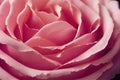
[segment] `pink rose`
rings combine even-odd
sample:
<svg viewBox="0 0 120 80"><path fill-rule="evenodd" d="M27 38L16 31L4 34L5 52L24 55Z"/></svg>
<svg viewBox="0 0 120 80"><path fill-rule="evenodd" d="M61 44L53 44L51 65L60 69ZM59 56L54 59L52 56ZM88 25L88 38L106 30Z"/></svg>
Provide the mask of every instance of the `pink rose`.
<svg viewBox="0 0 120 80"><path fill-rule="evenodd" d="M114 0L94 0L93 2L90 0L0 0L0 80L109 80L115 76L116 74L120 73L120 15L120 10L118 6L118 2Z"/></svg>

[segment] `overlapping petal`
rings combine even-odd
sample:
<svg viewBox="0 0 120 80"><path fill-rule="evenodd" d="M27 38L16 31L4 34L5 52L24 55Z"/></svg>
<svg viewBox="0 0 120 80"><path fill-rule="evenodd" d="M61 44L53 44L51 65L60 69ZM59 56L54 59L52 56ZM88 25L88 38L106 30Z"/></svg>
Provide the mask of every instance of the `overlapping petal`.
<svg viewBox="0 0 120 80"><path fill-rule="evenodd" d="M8 77L11 80L56 80L86 80L90 79L95 80L107 80L113 77L115 74L120 72L119 56L120 50L120 22L119 24L120 18L120 10L117 1L105 0L96 0L92 3L91 0L56 0L58 1L52 0L19 0L21 1L13 0L0 0L0 58L0 74L0 79L7 80ZM112 73L109 76L108 73Z"/></svg>

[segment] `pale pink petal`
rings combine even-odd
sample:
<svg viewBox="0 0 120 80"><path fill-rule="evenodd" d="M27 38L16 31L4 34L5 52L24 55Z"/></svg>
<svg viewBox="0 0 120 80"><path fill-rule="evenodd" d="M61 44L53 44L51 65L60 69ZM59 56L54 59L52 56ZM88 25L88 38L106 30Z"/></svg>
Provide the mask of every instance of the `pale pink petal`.
<svg viewBox="0 0 120 80"><path fill-rule="evenodd" d="M18 0L20 1L13 0L9 0L10 6L10 10L8 16L7 16L5 24L6 24L8 32L9 32L11 36L15 38L14 34L14 30L17 24L16 19L18 15L24 7L26 2L26 0Z"/></svg>
<svg viewBox="0 0 120 80"><path fill-rule="evenodd" d="M117 1L110 1L108 4L107 2L105 6L108 8L108 12L109 11L114 22L115 27L114 30L113 35L115 39L118 35L119 33L120 35L120 11L119 6Z"/></svg>
<svg viewBox="0 0 120 80"><path fill-rule="evenodd" d="M27 66L39 69L54 69L55 67L60 65L59 63L53 60L47 58L42 55L36 51L22 43L22 42L17 41L9 37L4 33L1 31L0 32L0 36L1 36L0 40L1 46L0 46L2 50L3 50L9 55L13 57L17 60L25 65L27 65ZM45 63L42 65L37 63L40 63L38 62Z"/></svg>
<svg viewBox="0 0 120 80"><path fill-rule="evenodd" d="M53 9L54 9L54 11L57 15L60 19L62 7L58 5L55 5Z"/></svg>
<svg viewBox="0 0 120 80"><path fill-rule="evenodd" d="M100 0L100 4L105 5L110 2L112 1L110 0ZM116 0L111 0L114 1Z"/></svg>
<svg viewBox="0 0 120 80"><path fill-rule="evenodd" d="M97 0L94 0L92 3L91 0L82 0L82 2L83 2L93 10L98 13L99 13L99 2L101 1Z"/></svg>

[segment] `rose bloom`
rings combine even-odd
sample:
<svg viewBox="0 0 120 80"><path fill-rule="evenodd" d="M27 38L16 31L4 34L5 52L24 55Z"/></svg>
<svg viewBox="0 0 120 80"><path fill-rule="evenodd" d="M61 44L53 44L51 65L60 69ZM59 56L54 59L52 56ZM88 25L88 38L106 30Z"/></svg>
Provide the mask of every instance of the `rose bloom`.
<svg viewBox="0 0 120 80"><path fill-rule="evenodd" d="M120 73L120 10L117 1L113 0L0 0L0 80L109 80L115 76L115 75Z"/></svg>

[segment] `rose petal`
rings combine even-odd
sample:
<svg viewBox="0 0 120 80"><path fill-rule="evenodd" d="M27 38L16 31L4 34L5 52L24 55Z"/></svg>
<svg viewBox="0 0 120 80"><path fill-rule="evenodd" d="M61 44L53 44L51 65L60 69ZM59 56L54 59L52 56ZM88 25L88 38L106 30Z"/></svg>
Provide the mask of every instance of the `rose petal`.
<svg viewBox="0 0 120 80"><path fill-rule="evenodd" d="M34 34L38 32L38 30L36 29L32 29L26 25L24 25L23 28L23 34L22 32L23 38L23 42L25 42L31 38Z"/></svg>
<svg viewBox="0 0 120 80"><path fill-rule="evenodd" d="M82 20L81 20L82 15L81 12L78 7L77 7L76 6L71 4L71 7L70 7L71 13L75 21L77 22L77 24L81 24ZM71 9L72 9L72 10Z"/></svg>
<svg viewBox="0 0 120 80"><path fill-rule="evenodd" d="M117 55L114 57L113 62L113 66L108 70L103 73L102 76L99 77L98 80L109 80L113 78L116 74L120 74L120 59L119 61L120 54L120 50Z"/></svg>
<svg viewBox="0 0 120 80"><path fill-rule="evenodd" d="M4 0L0 0L0 5L3 1Z"/></svg>
<svg viewBox="0 0 120 80"><path fill-rule="evenodd" d="M29 18L31 14L31 11L28 5L26 5L24 9L18 14L17 18L17 22L19 29L21 37L23 38L22 34L23 36L23 27L25 23L26 23ZM15 35L16 35L16 34L15 33Z"/></svg>
<svg viewBox="0 0 120 80"><path fill-rule="evenodd" d="M37 37L33 37L25 43L27 45L34 48L34 47L43 46L47 46L56 45L56 44L44 38L37 36L39 37L35 36Z"/></svg>
<svg viewBox="0 0 120 80"><path fill-rule="evenodd" d="M116 74L120 74L120 60L119 59L120 55L120 51L116 54L118 55L115 55L112 61L113 61L113 64L112 68L111 68L103 73L101 77L97 79L100 80L109 80L115 76ZM109 73L110 73L110 74L109 75Z"/></svg>
<svg viewBox="0 0 120 80"><path fill-rule="evenodd" d="M45 25L43 21L42 21L36 12L37 11L35 11L32 9L31 8L32 13L29 17L27 22L26 23L30 28L39 29L44 25Z"/></svg>
<svg viewBox="0 0 120 80"><path fill-rule="evenodd" d="M18 80L18 79L14 77L7 72L2 68L0 66L0 80L9 80L7 79L12 80Z"/></svg>
<svg viewBox="0 0 120 80"><path fill-rule="evenodd" d="M33 42L29 43L35 46L30 46L33 47L35 49L36 49L41 52L43 53L41 54L48 54L49 55L51 53L55 53L53 52L57 53L63 50L77 46L80 46L93 43L93 42L97 41L101 38L100 34L98 37L98 33L99 29L98 28L95 32L86 34L76 39L75 39L72 41L66 44L59 46L58 46L54 44L54 46L49 46L51 45L47 46L38 46L39 44L41 43L37 44L37 46L35 45L31 43Z"/></svg>
<svg viewBox="0 0 120 80"><path fill-rule="evenodd" d="M117 42L112 45L113 48L108 52L104 55L100 56L101 53L95 54L99 56L100 57L95 56L95 60L93 59L92 61L88 59L91 58L89 59L93 58L91 57L87 58L86 60L88 60L87 64L88 63L96 65L98 65L102 63L106 63L112 60L115 55L119 52L120 44L119 46L120 42L120 34L116 40L115 41ZM71 64L73 66L80 65L82 63L86 63L86 62L83 61L85 60L81 61L80 61L76 63L76 62L69 64L65 65L65 64L61 66L65 67L69 66L69 68ZM92 56L94 56L93 54ZM96 60L96 58L97 58L97 59Z"/></svg>
<svg viewBox="0 0 120 80"><path fill-rule="evenodd" d="M77 0L73 0L72 2L79 8L82 14L82 19L84 20L82 20L84 24L86 26L86 30L87 28L89 32L89 26L91 26L98 18L99 20L99 15L94 11L86 5L81 1ZM84 8L85 8L85 9L84 10ZM86 23L87 23L87 24L86 25Z"/></svg>
<svg viewBox="0 0 120 80"><path fill-rule="evenodd" d="M6 62L6 64L10 65L9 66L5 66L7 67L12 70L10 71L14 74L15 73L17 73L12 71L14 68L15 70L13 71L17 70L18 71L23 75L27 75L32 77L43 76L38 78L44 78L42 77L46 78L51 77L55 77L56 74L56 77L59 76L65 75L71 73L71 71L76 71L84 69L90 65L82 65L75 68L71 68L60 70L56 70L54 71L55 70L50 71L46 71L45 69L45 71L41 70L33 69L23 65L23 64L20 63L15 60L9 56L5 54L5 53L0 50L0 56L1 54L0 58ZM20 77L20 75L18 74L15 75ZM63 72L66 72L64 75ZM45 76L48 75L49 74L49 76ZM10 66L11 68L8 67ZM4 68L4 65L3 66ZM57 71L57 74L56 72Z"/></svg>
<svg viewBox="0 0 120 80"><path fill-rule="evenodd" d="M75 58L83 53L83 52L87 50L95 44L96 42L89 44L79 45L66 49L65 50L58 53L51 54L45 55L45 56L49 58L57 61L63 64L64 63L69 61ZM60 65L60 67L61 67L61 66Z"/></svg>
<svg viewBox="0 0 120 80"><path fill-rule="evenodd" d="M47 6L46 5L48 2L48 0L29 0L29 4L35 11L35 9L39 10L43 9L43 6Z"/></svg>
<svg viewBox="0 0 120 80"><path fill-rule="evenodd" d="M77 32L74 38L76 39L77 38L81 35L79 34L83 34L80 32L82 32L81 28L82 24L81 26L82 20L81 19L82 15L81 17L81 12L80 11L77 7L73 6L72 10L73 8L73 13L72 14L75 20L78 24Z"/></svg>
<svg viewBox="0 0 120 80"><path fill-rule="evenodd" d="M14 30L17 24L16 21L17 15L21 12L25 5L26 1L27 0L22 0L18 1L14 0L9 0L10 6L10 10L8 16L7 16L5 24L7 25L7 29L10 34L13 38L15 38L14 34Z"/></svg>
<svg viewBox="0 0 120 80"><path fill-rule="evenodd" d="M98 13L99 13L99 8L98 4L100 3L99 0L94 0L94 2L91 2L91 0L82 0L82 2L83 2L93 10Z"/></svg>
<svg viewBox="0 0 120 80"><path fill-rule="evenodd" d="M77 11L73 9L76 7L73 6L69 0L64 0L66 1L63 1L60 3L61 9L60 19L64 21L66 21L70 24L74 26L73 27L77 28L78 26L78 22L77 24L76 16L78 18L79 17L77 13L76 12L77 15L74 14L74 10L75 12Z"/></svg>
<svg viewBox="0 0 120 80"><path fill-rule="evenodd" d="M88 50L76 58L72 60L65 64L71 64L72 63L81 61L88 58L98 52L102 50L106 47L111 36L113 31L113 24L112 19L111 19L109 14L105 7L103 6L101 6L101 13L102 11L101 16L103 20L103 28L104 32L103 36L97 44L96 44Z"/></svg>
<svg viewBox="0 0 120 80"><path fill-rule="evenodd" d="M69 80L67 79L71 80L71 79L73 80L75 78L85 77L86 76L97 71L98 75L100 74L111 67L111 63L104 64L98 65L91 65L87 64L78 66L71 68L56 70L46 71L33 69L25 66L16 61L12 58L0 51L0 56L1 54L0 58L6 62L6 64L5 62L7 68L8 68L11 73L12 74L17 73L14 71L20 72L20 74L16 74L16 77L22 78L22 80L25 76L29 78L30 77L36 79L45 79L52 78L50 79L54 80L54 78L59 80L60 79ZM89 73L87 72L89 69ZM4 67L4 66L5 65L1 66ZM80 73L81 75L81 76L79 75ZM21 76L22 75L24 76Z"/></svg>
<svg viewBox="0 0 120 80"><path fill-rule="evenodd" d="M113 64L111 63L107 63L109 64L104 65L102 68L95 72L90 75L87 76L83 78L77 79L75 80L87 80L91 79L92 80L96 80L107 70L111 68ZM103 79L102 78L102 80L103 80ZM106 80L107 80L107 79L106 78Z"/></svg>
<svg viewBox="0 0 120 80"><path fill-rule="evenodd" d="M114 32L113 33L115 39L118 35L119 33L120 35L120 26L119 28L120 24L120 21L119 23L120 19L120 11L119 6L117 1L111 1L107 4L104 5L108 8L108 12L109 11L114 22L115 28L114 27Z"/></svg>
<svg viewBox="0 0 120 80"><path fill-rule="evenodd" d="M92 32L95 31L99 27L100 24L99 23L100 23L99 16L96 14L96 12L91 9L90 9L90 7L88 7L89 6L81 2L81 1L79 7L77 6L78 9L80 9L79 11L81 11L81 13L83 13L81 17L83 20L82 20L82 23L81 20L79 19L80 22L81 24L79 24L79 26L78 26L78 30L75 38L79 37L80 36L88 32ZM87 10L84 9L82 8L81 7L85 7ZM91 15L91 16L88 16L88 14ZM87 0L86 1L87 2ZM93 15L95 15L93 16ZM88 23L86 24L86 23ZM91 26L89 27L89 26ZM81 6L80 5L81 5ZM79 7L80 7L80 8ZM74 10L75 11L75 10ZM74 12L75 13L75 12ZM80 14L80 13L79 13ZM92 16L92 17L91 16ZM88 21L87 21L88 20ZM85 28L86 27L86 28Z"/></svg>
<svg viewBox="0 0 120 80"><path fill-rule="evenodd" d="M61 14L62 7L58 5L56 5L55 4L54 9L58 17L60 18Z"/></svg>
<svg viewBox="0 0 120 80"><path fill-rule="evenodd" d="M43 11L37 12L36 10L36 13L40 18L43 22L45 24L51 23L51 22L59 20L58 19L58 17L53 14L47 13Z"/></svg>
<svg viewBox="0 0 120 80"><path fill-rule="evenodd" d="M9 11L9 6L10 8L8 0L4 0L2 3L1 5L0 3L0 29L4 31L5 29L5 20L7 16ZM4 10L4 14L3 12Z"/></svg>
<svg viewBox="0 0 120 80"><path fill-rule="evenodd" d="M36 51L27 46L21 42L19 42L9 37L1 31L0 32L0 36L1 36L0 40L1 46L0 46L2 50L6 52L8 55L13 57L17 60L25 65L35 68L40 69L50 69L55 68L55 67L60 65L59 63L53 60L47 58L42 55ZM44 63L43 65L38 64L39 62ZM32 58L32 63L31 61Z"/></svg>
<svg viewBox="0 0 120 80"><path fill-rule="evenodd" d="M63 1L59 0L55 1L51 0L49 3L50 8L53 13L57 15L60 20L66 21L72 25L73 25L73 27L77 28L78 27L78 23L79 23L78 19L80 19L79 16L79 14L78 14L80 11L76 9L76 7L72 5L70 1L69 0L65 0Z"/></svg>
<svg viewBox="0 0 120 80"><path fill-rule="evenodd" d="M35 36L39 37L39 36L46 39L47 40L48 40L58 45L61 45L66 43L72 40L73 39L76 32L76 29L66 22L62 21L56 21L52 23L46 25L42 28L41 29L38 33L35 33L37 34L33 37L31 38L37 37ZM29 41L30 43L30 40Z"/></svg>

